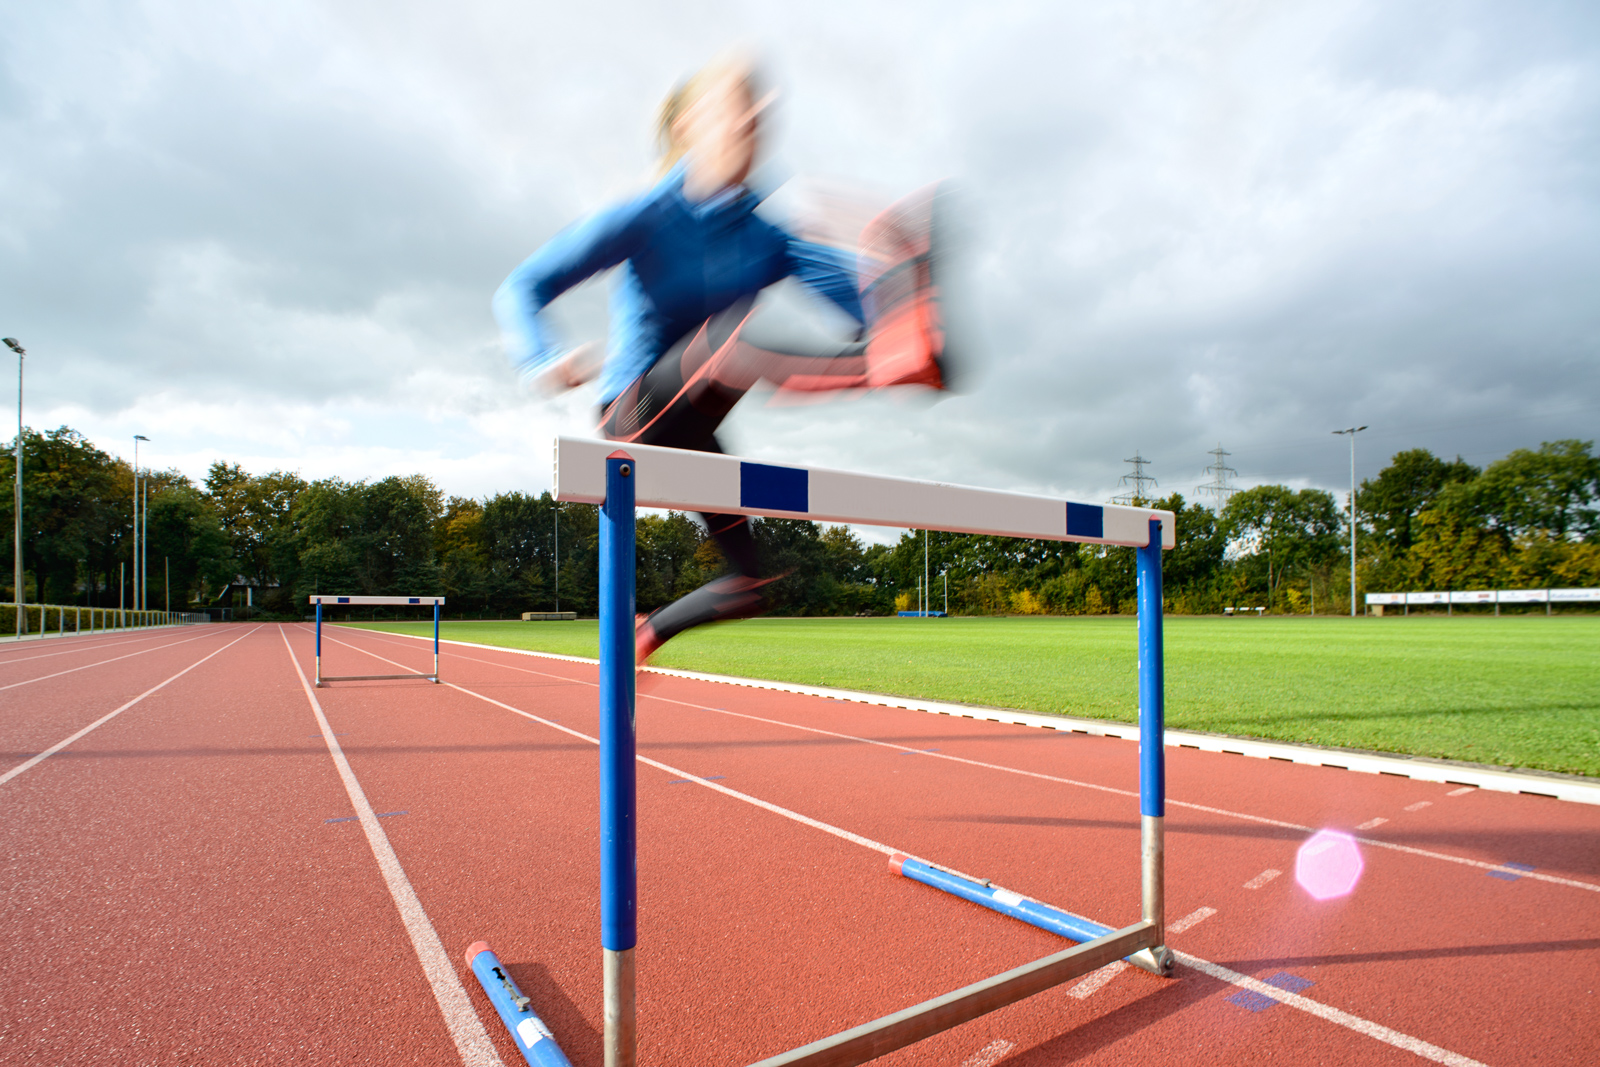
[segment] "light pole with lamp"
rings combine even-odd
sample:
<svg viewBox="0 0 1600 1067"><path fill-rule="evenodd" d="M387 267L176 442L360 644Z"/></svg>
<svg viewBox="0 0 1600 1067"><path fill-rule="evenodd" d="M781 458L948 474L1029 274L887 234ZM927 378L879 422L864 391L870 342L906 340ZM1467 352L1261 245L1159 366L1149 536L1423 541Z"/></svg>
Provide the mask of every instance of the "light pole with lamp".
<svg viewBox="0 0 1600 1067"><path fill-rule="evenodd" d="M18 425L15 447L15 475L14 498L15 525L14 538L14 596L16 600L16 633L19 638L23 634L25 625L22 559L23 507L23 371L25 351L16 338L3 338L3 343L19 356Z"/></svg>
<svg viewBox="0 0 1600 1067"><path fill-rule="evenodd" d="M1335 435L1348 435L1350 445L1350 487L1349 510L1350 532L1350 574L1351 578L1350 601L1350 614L1353 619L1356 615L1356 533L1355 500L1356 485L1355 478L1355 435L1369 427L1364 425L1331 432Z"/></svg>
<svg viewBox="0 0 1600 1067"><path fill-rule="evenodd" d="M141 479L138 455L139 441L149 442L149 437L137 434L133 436L135 450L133 525L134 529L133 552L133 578L132 607L134 611L140 611L143 606L141 591L142 586L141 551L141 506L140 493Z"/></svg>

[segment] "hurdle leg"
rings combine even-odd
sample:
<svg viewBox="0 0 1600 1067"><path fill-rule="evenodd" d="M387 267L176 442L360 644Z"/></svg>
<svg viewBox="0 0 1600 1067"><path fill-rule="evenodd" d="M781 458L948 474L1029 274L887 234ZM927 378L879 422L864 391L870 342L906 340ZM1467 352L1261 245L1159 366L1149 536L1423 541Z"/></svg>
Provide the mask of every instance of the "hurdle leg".
<svg viewBox="0 0 1600 1067"><path fill-rule="evenodd" d="M316 605L315 636L315 687L320 688L321 684L321 675L320 671L323 610L322 602L318 601Z"/></svg>
<svg viewBox="0 0 1600 1067"><path fill-rule="evenodd" d="M1134 964L1159 975L1171 974L1173 958L1164 943L1164 661L1163 636L1162 541L1161 522L1153 518L1149 523L1149 543L1136 551L1139 643L1141 857L1143 920L1155 926L1155 947L1143 949L1128 958Z"/></svg>
<svg viewBox="0 0 1600 1067"><path fill-rule="evenodd" d="M437 685L440 681L439 672L439 640L441 605L435 601L434 608L434 664L433 679Z"/></svg>
<svg viewBox="0 0 1600 1067"><path fill-rule="evenodd" d="M606 494L599 522L600 756L601 915L604 994L604 1067L636 1067L635 970L637 880L636 851L635 672L634 617L635 595L635 496L634 459L619 450L606 459Z"/></svg>

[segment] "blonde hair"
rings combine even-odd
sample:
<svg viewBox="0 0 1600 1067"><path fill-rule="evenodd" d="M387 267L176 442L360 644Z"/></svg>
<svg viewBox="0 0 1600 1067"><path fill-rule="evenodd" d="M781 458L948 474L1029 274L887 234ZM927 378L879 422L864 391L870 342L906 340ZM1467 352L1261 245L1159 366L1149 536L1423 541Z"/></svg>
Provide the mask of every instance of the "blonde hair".
<svg viewBox="0 0 1600 1067"><path fill-rule="evenodd" d="M658 173L665 176L684 156L690 147L678 131L679 120L704 96L708 89L729 78L736 78L744 84L754 100L761 95L757 66L752 57L743 53L735 52L718 57L672 89L658 109L655 126L655 135L659 154Z"/></svg>

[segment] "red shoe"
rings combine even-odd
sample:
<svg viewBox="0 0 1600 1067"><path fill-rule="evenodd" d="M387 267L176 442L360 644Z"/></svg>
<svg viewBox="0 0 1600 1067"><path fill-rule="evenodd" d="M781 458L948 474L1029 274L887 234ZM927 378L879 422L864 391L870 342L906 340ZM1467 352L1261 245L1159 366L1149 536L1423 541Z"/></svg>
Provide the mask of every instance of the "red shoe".
<svg viewBox="0 0 1600 1067"><path fill-rule="evenodd" d="M641 614L636 616L635 659L636 667L647 666L650 658L664 643L650 623L650 616Z"/></svg>
<svg viewBox="0 0 1600 1067"><path fill-rule="evenodd" d="M870 331L866 354L868 386L918 385L941 390L947 386L942 361L946 341L938 288L934 276L935 246L934 207L939 188L932 185L892 205L868 224L860 239L862 300Z"/></svg>

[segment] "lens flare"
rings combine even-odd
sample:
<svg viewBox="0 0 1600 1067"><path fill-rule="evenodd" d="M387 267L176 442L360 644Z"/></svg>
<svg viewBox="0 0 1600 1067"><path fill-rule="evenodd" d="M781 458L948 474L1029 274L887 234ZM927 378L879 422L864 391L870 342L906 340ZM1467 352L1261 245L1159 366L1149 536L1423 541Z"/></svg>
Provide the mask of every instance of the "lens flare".
<svg viewBox="0 0 1600 1067"><path fill-rule="evenodd" d="M1329 830L1320 830L1299 848L1296 865L1296 881L1314 898L1320 901L1344 896L1353 891L1364 869L1364 863L1357 843L1353 837L1345 833Z"/></svg>

